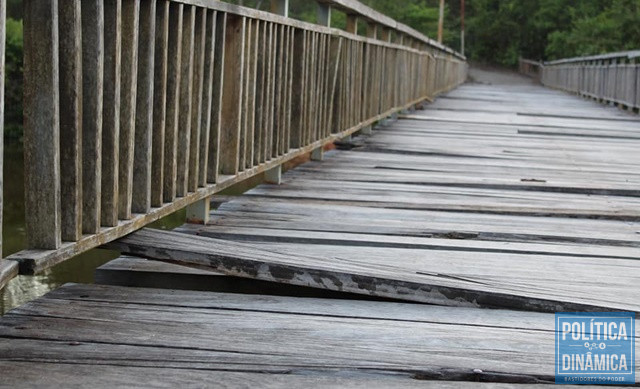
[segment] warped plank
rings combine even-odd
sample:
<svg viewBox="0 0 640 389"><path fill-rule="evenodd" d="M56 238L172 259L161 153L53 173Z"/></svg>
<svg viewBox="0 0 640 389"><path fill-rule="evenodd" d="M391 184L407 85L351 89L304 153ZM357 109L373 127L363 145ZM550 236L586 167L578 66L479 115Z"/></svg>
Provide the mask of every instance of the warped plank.
<svg viewBox="0 0 640 389"><path fill-rule="evenodd" d="M333 246L275 243L242 243L157 230L143 229L106 246L126 253L216 271L227 275L383 297L451 306L516 308L546 312L623 309L640 313L640 293L633 286L640 282L640 262L633 260L590 258L559 258L540 255L528 260L512 254L425 251L404 249ZM567 281L565 274L570 267L575 277Z"/></svg>
<svg viewBox="0 0 640 389"><path fill-rule="evenodd" d="M186 382L200 377L197 372L252 375L268 373L265 384L278 387L307 377L315 385L341 378L345 384L375 375L378 383L389 387L393 382L437 386L456 379L456 387L464 387L464 381L476 381L527 384L553 383L553 315L539 313L442 307L395 303L211 293L79 285L69 285L12 311L0 320L0 367L18 367L3 369L3 383L21 378L38 383L40 374L24 375L25 367L36 365L61 367L51 379L82 383L97 376L77 374L88 366L109 382L128 379L143 368L154 377L163 377L165 372L182 371L168 382ZM113 376L113 367L121 370L120 379Z"/></svg>

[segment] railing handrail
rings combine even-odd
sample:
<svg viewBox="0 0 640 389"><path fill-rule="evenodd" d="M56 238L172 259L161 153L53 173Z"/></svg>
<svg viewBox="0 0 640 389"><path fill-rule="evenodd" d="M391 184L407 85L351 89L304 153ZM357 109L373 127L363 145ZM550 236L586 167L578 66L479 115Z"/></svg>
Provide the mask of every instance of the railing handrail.
<svg viewBox="0 0 640 389"><path fill-rule="evenodd" d="M268 181L279 181L282 164L308 152L321 155L324 146L459 85L466 79L467 65L462 55L353 0L318 0L318 25L288 18L288 0L271 0L273 13L213 0L60 0L25 0L25 111L25 136L26 228L29 248L6 258L19 263L22 274L38 273L75 255L132 232L164 216L186 207L188 219L203 222L209 215L209 197L231 185L264 172ZM339 8L347 12L347 31L330 27L330 8ZM368 23L366 36L358 36L358 18Z"/></svg>
<svg viewBox="0 0 640 389"><path fill-rule="evenodd" d="M542 65L549 66L572 63L583 62L606 60L619 59L624 59L629 60L637 58L640 58L640 50L633 50L629 51L626 51L595 55L576 57L567 58L550 61L545 61Z"/></svg>
<svg viewBox="0 0 640 389"><path fill-rule="evenodd" d="M466 60L466 57L457 51L438 42L428 37L422 33L383 14L355 0L317 0L321 3L328 4L337 9L339 9L348 14L354 14L366 20L392 29L409 36L423 43L454 56L462 60Z"/></svg>
<svg viewBox="0 0 640 389"><path fill-rule="evenodd" d="M602 102L616 105L627 110L631 111L640 109L640 63L635 59L640 58L640 50L632 50L598 55L569 58L546 62L541 67L541 82L546 86L573 93Z"/></svg>

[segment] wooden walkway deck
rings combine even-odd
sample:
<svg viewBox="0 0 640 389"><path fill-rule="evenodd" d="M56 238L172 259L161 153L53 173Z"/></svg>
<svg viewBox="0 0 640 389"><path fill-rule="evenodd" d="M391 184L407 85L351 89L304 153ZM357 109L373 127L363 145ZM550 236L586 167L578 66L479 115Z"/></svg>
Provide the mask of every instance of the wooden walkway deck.
<svg viewBox="0 0 640 389"><path fill-rule="evenodd" d="M430 105L355 139L348 149L326 153L324 161L308 163L286 173L282 185L262 185L238 197L216 199L221 203L208 226L186 225L173 232L144 229L110 245L129 255L98 270L98 281L114 285L90 286L70 285L15 310L0 320L0 366L4 382L36 385L57 382L82 385L91 380L105 386L131 384L163 386L323 386L358 387L466 386L515 387L554 382L554 312L577 310L624 310L640 313L640 120L621 111L529 84L505 85L466 84ZM392 299L436 305L354 300L359 295L371 299ZM315 296L308 298L275 295Z"/></svg>

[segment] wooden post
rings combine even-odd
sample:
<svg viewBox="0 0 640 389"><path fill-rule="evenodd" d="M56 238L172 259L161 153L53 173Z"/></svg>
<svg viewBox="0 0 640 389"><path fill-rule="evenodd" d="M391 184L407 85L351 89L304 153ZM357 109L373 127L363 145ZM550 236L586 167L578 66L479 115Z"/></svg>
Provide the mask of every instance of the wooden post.
<svg viewBox="0 0 640 389"><path fill-rule="evenodd" d="M461 0L461 7L460 5L461 11L461 55L464 56L465 54L465 0Z"/></svg>
<svg viewBox="0 0 640 389"><path fill-rule="evenodd" d="M155 57L154 62L155 67L154 74L154 82L153 123L152 154L151 207L159 207L163 205L165 145L165 132L167 112L167 94L168 66L169 24L170 0L159 0L156 9Z"/></svg>
<svg viewBox="0 0 640 389"><path fill-rule="evenodd" d="M133 180L134 184L132 195L132 211L138 213L148 213L151 207L152 131L153 120L154 62L155 54L154 50L156 15L156 0L142 1L140 9L139 42L145 42L138 48L138 68L136 106L136 118Z"/></svg>
<svg viewBox="0 0 640 389"><path fill-rule="evenodd" d="M118 176L120 109L121 83L120 85L121 73L121 0L104 0L104 79L102 145L101 190L101 225L112 227L118 225Z"/></svg>
<svg viewBox="0 0 640 389"><path fill-rule="evenodd" d="M271 12L285 17L288 17L289 11L289 0L271 0Z"/></svg>
<svg viewBox="0 0 640 389"><path fill-rule="evenodd" d="M210 205L211 197L206 198L198 201L187 206L186 211L186 219L187 223L198 224L207 224L209 220L210 210Z"/></svg>
<svg viewBox="0 0 640 389"><path fill-rule="evenodd" d="M62 241L78 241L82 236L82 158L81 154L82 130L82 60L81 37L81 15L80 0L67 0L59 3L59 62L60 86L59 90L60 106L64 107L60 113L60 143L66 146L60 150L61 198L66 200L61 202L61 217Z"/></svg>
<svg viewBox="0 0 640 389"><path fill-rule="evenodd" d="M440 0L439 7L439 12L438 29L438 33L437 38L439 43L442 43L443 39L443 33L444 13L444 4L445 6L444 0Z"/></svg>
<svg viewBox="0 0 640 389"><path fill-rule="evenodd" d="M225 42L226 46L225 50L224 67L225 82L223 84L223 92L221 117L220 152L220 174L235 175L239 170L239 143L242 108L242 92L239 86L243 84L244 64L245 17L229 14L227 18L227 25Z"/></svg>
<svg viewBox="0 0 640 389"><path fill-rule="evenodd" d="M93 234L100 232L101 220L102 133L103 117L104 56L104 4L102 0L81 0L82 35L82 115L82 188L83 196L82 219L82 233Z"/></svg>
<svg viewBox="0 0 640 389"><path fill-rule="evenodd" d="M60 165L59 138L60 118L59 113L58 0L25 0L24 5L24 143L26 229L29 248L48 249L57 249L61 243Z"/></svg>
<svg viewBox="0 0 640 389"><path fill-rule="evenodd" d="M328 4L322 3L318 3L317 14L317 22L318 24L323 26L330 27L331 25L331 6Z"/></svg>
<svg viewBox="0 0 640 389"><path fill-rule="evenodd" d="M280 185L282 181L282 164L277 166L270 169L265 172L265 183Z"/></svg>
<svg viewBox="0 0 640 389"><path fill-rule="evenodd" d="M312 161L322 161L324 157L324 148L322 147L318 147L311 152L311 157L310 157Z"/></svg>
<svg viewBox="0 0 640 389"><path fill-rule="evenodd" d="M121 84L121 89L120 122L119 175L119 192L118 211L120 219L131 219L132 215L131 210L132 200L134 144L136 109L136 102L138 63L138 38L139 22L140 0L123 0L122 9Z"/></svg>
<svg viewBox="0 0 640 389"><path fill-rule="evenodd" d="M348 14L347 17L346 31L353 34L357 34L358 26L358 16L353 14Z"/></svg>
<svg viewBox="0 0 640 389"><path fill-rule="evenodd" d="M391 31L390 29L386 27L382 27L381 32L380 40L387 42L391 42Z"/></svg>
<svg viewBox="0 0 640 389"><path fill-rule="evenodd" d="M377 33L378 27L376 23L370 22L367 25L367 36L368 38L377 39Z"/></svg>

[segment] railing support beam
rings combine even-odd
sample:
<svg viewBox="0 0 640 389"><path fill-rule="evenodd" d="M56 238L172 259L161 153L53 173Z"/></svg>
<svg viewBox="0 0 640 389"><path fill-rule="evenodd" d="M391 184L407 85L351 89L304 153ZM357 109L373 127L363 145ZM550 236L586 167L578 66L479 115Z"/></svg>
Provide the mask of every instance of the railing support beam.
<svg viewBox="0 0 640 389"><path fill-rule="evenodd" d="M323 3L318 3L317 14L317 22L318 24L323 26L330 27L331 25L331 6L327 4Z"/></svg>
<svg viewBox="0 0 640 389"><path fill-rule="evenodd" d="M187 223L196 224L208 224L210 217L210 206L211 198L207 197L198 201L187 206L186 211L186 219Z"/></svg>
<svg viewBox="0 0 640 389"><path fill-rule="evenodd" d="M270 8L272 13L273 13L286 17L288 17L289 11L289 0L271 0Z"/></svg>
<svg viewBox="0 0 640 389"><path fill-rule="evenodd" d="M265 172L265 183L280 185L282 181L282 165L279 165L275 167L270 169Z"/></svg>
<svg viewBox="0 0 640 389"><path fill-rule="evenodd" d="M322 147L318 147L311 152L311 160L314 161L322 161L324 158L324 148Z"/></svg>

